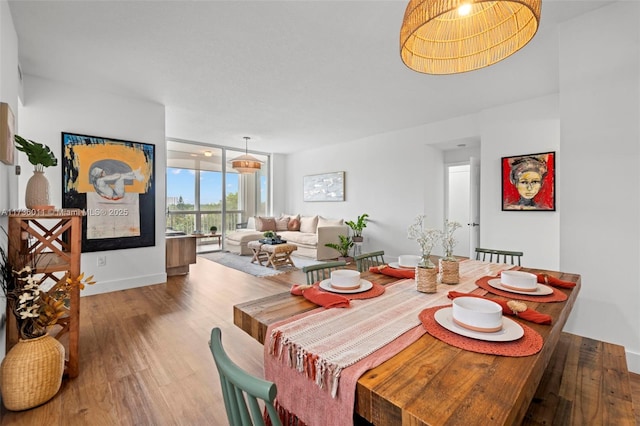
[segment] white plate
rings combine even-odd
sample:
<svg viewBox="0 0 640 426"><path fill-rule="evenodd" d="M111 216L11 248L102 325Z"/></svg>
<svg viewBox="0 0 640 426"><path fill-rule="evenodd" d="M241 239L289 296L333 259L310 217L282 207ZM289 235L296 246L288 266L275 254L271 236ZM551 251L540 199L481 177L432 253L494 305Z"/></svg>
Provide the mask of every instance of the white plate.
<svg viewBox="0 0 640 426"><path fill-rule="evenodd" d="M335 288L331 286L331 279L326 279L321 281L319 285L322 289L330 292L347 294L354 293L358 293L370 290L373 286L372 282L362 279L360 281L360 287L356 289L343 290Z"/></svg>
<svg viewBox="0 0 640 426"><path fill-rule="evenodd" d="M497 279L492 279L488 281L489 285L494 288L512 293L527 295L538 296L548 295L554 293L552 288L542 284L537 284L537 287L535 291L522 291L510 289L503 286L499 278L495 278Z"/></svg>
<svg viewBox="0 0 640 426"><path fill-rule="evenodd" d="M524 335L524 329L516 322L508 318L503 316L503 326L502 330L495 332L480 332L471 330L458 325L453 322L452 307L439 309L434 315L434 319L443 327L450 331L463 336L486 341L506 342L516 340L520 338Z"/></svg>
<svg viewBox="0 0 640 426"><path fill-rule="evenodd" d="M399 262L391 262L387 265L390 267L395 269L408 270L413 270L416 268L414 267L409 267L401 266L397 263Z"/></svg>

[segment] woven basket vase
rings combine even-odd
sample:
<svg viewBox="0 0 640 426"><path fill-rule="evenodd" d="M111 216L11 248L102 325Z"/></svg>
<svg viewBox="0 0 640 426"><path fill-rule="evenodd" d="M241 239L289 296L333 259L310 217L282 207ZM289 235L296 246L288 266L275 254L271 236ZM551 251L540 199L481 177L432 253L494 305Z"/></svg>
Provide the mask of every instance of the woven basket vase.
<svg viewBox="0 0 640 426"><path fill-rule="evenodd" d="M441 282L444 284L458 284L460 279L459 272L459 261L451 261L447 260L439 259L439 268L441 272Z"/></svg>
<svg viewBox="0 0 640 426"><path fill-rule="evenodd" d="M45 335L34 339L20 340L6 355L0 367L0 389L4 405L8 410L17 411L29 409L42 404L54 397L60 388L64 369L64 346L56 339L48 335Z"/></svg>

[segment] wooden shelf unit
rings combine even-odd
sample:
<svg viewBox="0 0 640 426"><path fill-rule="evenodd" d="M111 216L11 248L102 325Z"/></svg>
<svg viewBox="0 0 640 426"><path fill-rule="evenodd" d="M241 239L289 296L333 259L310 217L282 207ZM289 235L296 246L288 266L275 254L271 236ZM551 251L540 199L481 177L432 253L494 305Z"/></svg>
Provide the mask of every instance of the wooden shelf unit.
<svg viewBox="0 0 640 426"><path fill-rule="evenodd" d="M39 211L27 210L9 214L8 249L8 257L10 263L16 271L28 264L34 266L42 286L50 292L66 281L69 276L76 277L80 275L81 267L82 218L85 213L78 208L57 210ZM64 343L66 352L65 373L68 377L76 377L79 372L79 324L80 290L76 288L70 294L67 314L60 318L57 325L49 332L56 338ZM6 347L8 351L19 339L15 318L12 313L7 312Z"/></svg>

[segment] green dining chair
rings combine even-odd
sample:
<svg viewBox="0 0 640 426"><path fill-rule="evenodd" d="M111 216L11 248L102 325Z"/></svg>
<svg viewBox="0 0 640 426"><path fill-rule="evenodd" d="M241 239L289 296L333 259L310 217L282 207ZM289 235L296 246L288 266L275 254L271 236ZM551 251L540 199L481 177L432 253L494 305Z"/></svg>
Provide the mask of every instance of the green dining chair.
<svg viewBox="0 0 640 426"><path fill-rule="evenodd" d="M265 425L262 415L259 400L263 402L272 425L277 426L282 426L274 405L277 391L275 384L251 375L235 364L227 355L222 345L221 330L216 327L211 330L210 348L219 373L223 396L229 424L233 426Z"/></svg>
<svg viewBox="0 0 640 426"><path fill-rule="evenodd" d="M310 285L322 280L329 279L333 270L344 268L346 265L346 261L336 261L332 262L327 262L314 265L306 266L302 269L306 276L307 284Z"/></svg>
<svg viewBox="0 0 640 426"><path fill-rule="evenodd" d="M500 250L481 248L475 248L476 256L476 260L494 262L494 256L496 263L509 263L515 265L516 260L518 266L521 266L521 257L523 256L523 252L519 251L510 251Z"/></svg>
<svg viewBox="0 0 640 426"><path fill-rule="evenodd" d="M385 264L384 257L384 251L377 251L373 252L365 253L355 256L354 258L356 262L357 269L359 272L363 272L368 271L370 267L383 265Z"/></svg>

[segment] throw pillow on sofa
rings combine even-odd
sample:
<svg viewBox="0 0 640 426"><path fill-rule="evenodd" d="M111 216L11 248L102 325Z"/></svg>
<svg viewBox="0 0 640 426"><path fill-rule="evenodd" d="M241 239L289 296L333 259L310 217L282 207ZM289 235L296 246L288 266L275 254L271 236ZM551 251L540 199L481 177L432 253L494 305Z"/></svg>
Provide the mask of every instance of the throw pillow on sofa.
<svg viewBox="0 0 640 426"><path fill-rule="evenodd" d="M287 231L290 220L291 219L287 216L282 216L279 218L275 219L276 229L276 231Z"/></svg>
<svg viewBox="0 0 640 426"><path fill-rule="evenodd" d="M255 224L256 228L255 229L260 232L269 231L276 231L276 223L275 218L271 217L256 217L255 220Z"/></svg>
<svg viewBox="0 0 640 426"><path fill-rule="evenodd" d="M300 220L296 218L292 218L294 219L290 219L288 223L288 231L299 231L300 229Z"/></svg>
<svg viewBox="0 0 640 426"><path fill-rule="evenodd" d="M318 216L301 216L300 221L300 232L305 233L316 233L318 221Z"/></svg>

